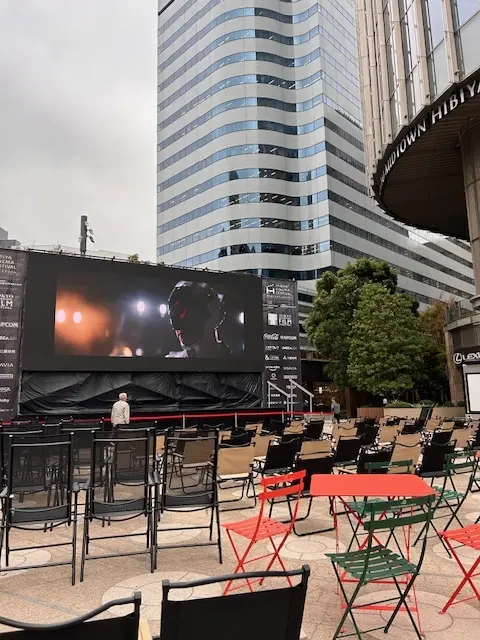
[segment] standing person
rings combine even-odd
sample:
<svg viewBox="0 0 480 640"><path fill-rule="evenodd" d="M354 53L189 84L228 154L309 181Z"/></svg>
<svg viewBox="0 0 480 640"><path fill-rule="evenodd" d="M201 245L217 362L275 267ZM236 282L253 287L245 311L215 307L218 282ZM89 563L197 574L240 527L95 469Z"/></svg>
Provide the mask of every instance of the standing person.
<svg viewBox="0 0 480 640"><path fill-rule="evenodd" d="M130 422L130 407L127 401L127 393L119 393L119 400L114 403L112 408L111 415L111 419L112 429L122 425L128 425Z"/></svg>
<svg viewBox="0 0 480 640"><path fill-rule="evenodd" d="M332 398L331 407L332 415L332 419L333 423L337 422L338 425L340 423L340 419L339 417L341 409L340 405L333 396Z"/></svg>

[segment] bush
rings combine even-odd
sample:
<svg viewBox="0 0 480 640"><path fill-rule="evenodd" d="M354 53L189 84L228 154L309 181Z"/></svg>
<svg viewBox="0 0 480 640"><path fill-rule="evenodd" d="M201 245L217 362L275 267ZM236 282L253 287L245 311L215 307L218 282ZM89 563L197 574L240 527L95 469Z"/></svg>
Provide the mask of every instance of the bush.
<svg viewBox="0 0 480 640"><path fill-rule="evenodd" d="M413 407L415 406L410 403L404 401L398 400L394 400L386 405L386 408L415 408Z"/></svg>
<svg viewBox="0 0 480 640"><path fill-rule="evenodd" d="M421 406L434 406L435 403L433 401L426 399L425 400L421 400L419 404Z"/></svg>
<svg viewBox="0 0 480 640"><path fill-rule="evenodd" d="M461 400L463 401L458 401L456 404L457 407L466 407L466 405L465 401Z"/></svg>
<svg viewBox="0 0 480 640"><path fill-rule="evenodd" d="M455 406L455 404L454 403L450 401L446 401L445 403L444 401L443 407L448 408L446 407L450 408Z"/></svg>

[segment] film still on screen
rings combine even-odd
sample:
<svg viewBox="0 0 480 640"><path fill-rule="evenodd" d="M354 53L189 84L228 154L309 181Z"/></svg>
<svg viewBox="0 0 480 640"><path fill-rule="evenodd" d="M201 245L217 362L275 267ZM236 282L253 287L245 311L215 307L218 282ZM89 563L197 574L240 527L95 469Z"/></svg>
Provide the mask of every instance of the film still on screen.
<svg viewBox="0 0 480 640"><path fill-rule="evenodd" d="M79 280L70 274L65 278L60 276L58 283L55 310L55 353L61 355L124 357L199 358L217 359L242 356L244 348L244 311L236 297L217 290L207 283L182 280L172 283L167 282L143 283L139 286L135 280L120 282L116 279L87 277L91 274L83 274Z"/></svg>

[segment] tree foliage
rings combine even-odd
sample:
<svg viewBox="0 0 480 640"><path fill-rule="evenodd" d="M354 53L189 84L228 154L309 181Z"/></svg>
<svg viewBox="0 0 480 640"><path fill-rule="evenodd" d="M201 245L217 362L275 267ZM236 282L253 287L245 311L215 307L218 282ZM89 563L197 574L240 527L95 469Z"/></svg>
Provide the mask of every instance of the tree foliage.
<svg viewBox="0 0 480 640"><path fill-rule="evenodd" d="M343 388L349 385L348 367L349 361L353 319L363 287L372 283L382 285L388 293L392 294L396 291L397 275L387 262L366 258L362 258L353 264L349 264L337 273L327 272L317 281L317 291L312 310L305 324L309 340L321 356L328 360L326 371L338 386Z"/></svg>
<svg viewBox="0 0 480 640"><path fill-rule="evenodd" d="M133 263L136 264L140 263L140 261L138 253L134 253L134 254L129 255L127 259L129 263Z"/></svg>
<svg viewBox="0 0 480 640"><path fill-rule="evenodd" d="M387 396L396 396L413 387L415 382L415 374L423 363L425 347L425 339L419 319L412 312L411 301L404 295L393 293L381 284L366 284L362 288L354 315L352 327L349 360L347 371L348 377L352 384L360 390Z"/></svg>

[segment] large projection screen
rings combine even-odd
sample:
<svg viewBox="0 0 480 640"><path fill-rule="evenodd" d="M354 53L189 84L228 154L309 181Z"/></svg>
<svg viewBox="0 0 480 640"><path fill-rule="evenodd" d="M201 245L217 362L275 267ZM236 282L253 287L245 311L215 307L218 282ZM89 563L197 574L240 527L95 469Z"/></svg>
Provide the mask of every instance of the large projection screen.
<svg viewBox="0 0 480 640"><path fill-rule="evenodd" d="M468 413L480 413L480 366L477 371L471 371L472 367L468 367L469 371L465 371L465 387Z"/></svg>
<svg viewBox="0 0 480 640"><path fill-rule="evenodd" d="M28 264L23 345L23 371L94 371L218 372L261 372L263 367L262 288L260 279L253 276L190 270L48 254L30 253Z"/></svg>

